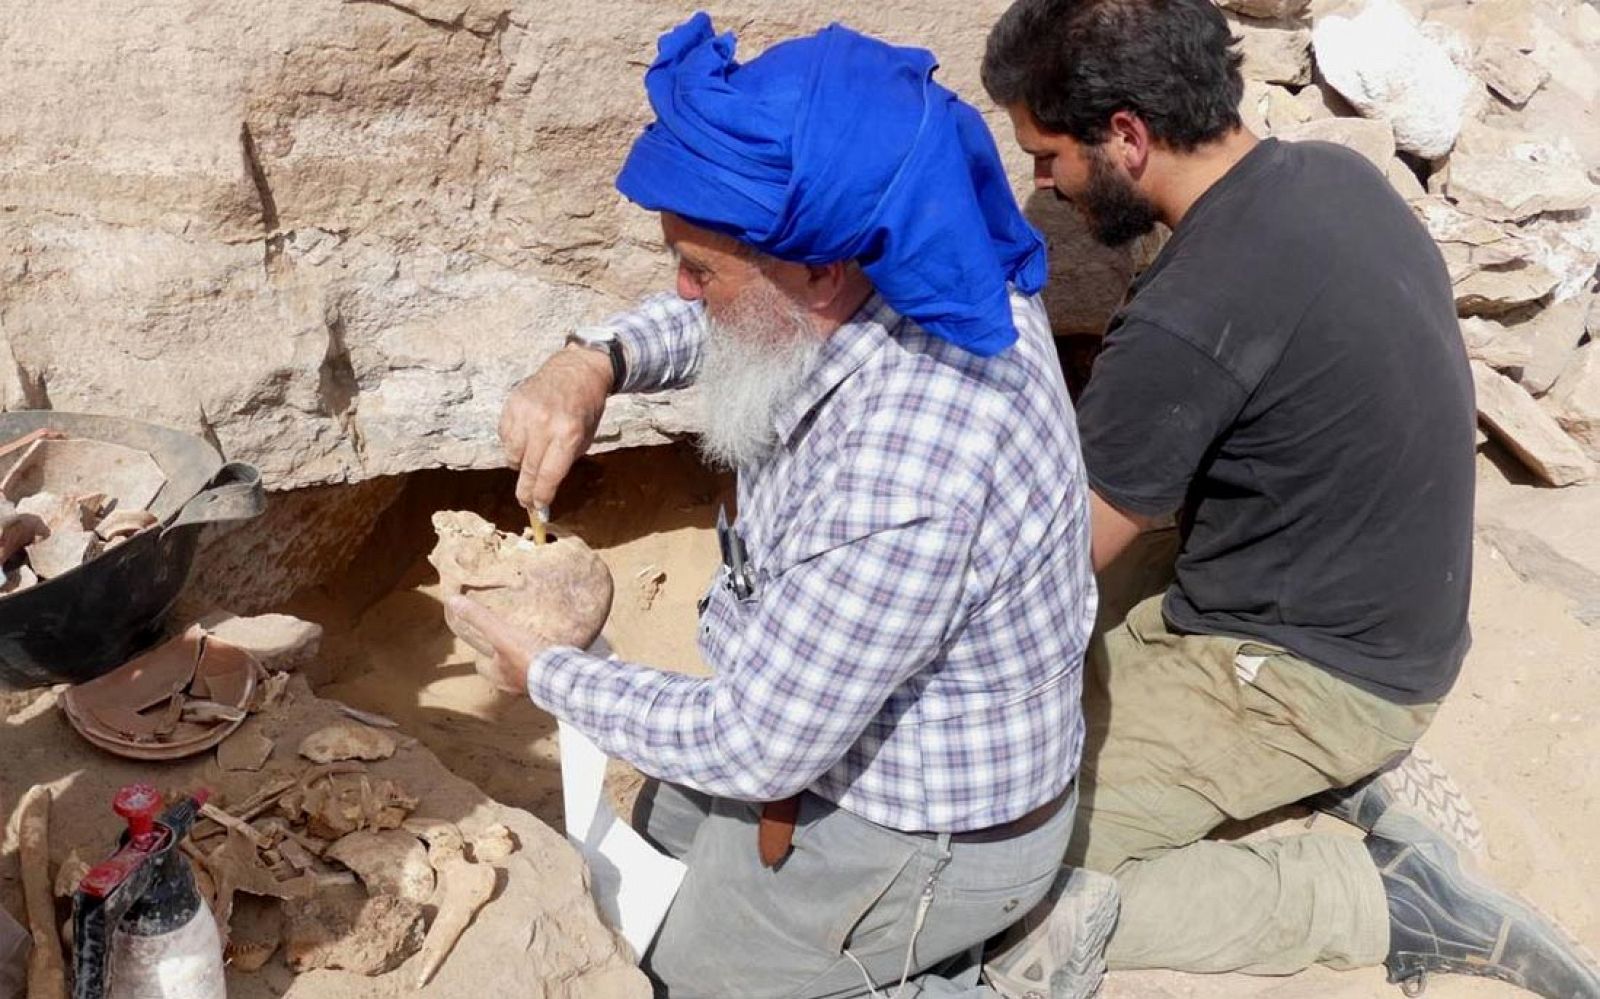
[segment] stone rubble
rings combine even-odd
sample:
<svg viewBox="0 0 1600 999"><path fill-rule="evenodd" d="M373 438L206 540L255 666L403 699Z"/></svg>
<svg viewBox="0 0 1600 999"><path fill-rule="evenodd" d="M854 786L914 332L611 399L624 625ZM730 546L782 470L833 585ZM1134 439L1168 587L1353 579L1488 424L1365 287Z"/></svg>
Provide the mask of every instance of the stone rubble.
<svg viewBox="0 0 1600 999"><path fill-rule="evenodd" d="M1451 0L1360 0L1279 11L1264 0L1218 0L1232 18L1270 16L1311 29L1310 85L1282 86L1285 73L1245 48L1243 117L1256 133L1293 141L1332 141L1355 150L1376 164L1423 222L1444 256L1479 397L1483 425L1547 485L1567 485L1595 478L1600 452L1600 367L1594 352L1600 226L1600 12L1582 0L1500 0L1494 4Z"/></svg>

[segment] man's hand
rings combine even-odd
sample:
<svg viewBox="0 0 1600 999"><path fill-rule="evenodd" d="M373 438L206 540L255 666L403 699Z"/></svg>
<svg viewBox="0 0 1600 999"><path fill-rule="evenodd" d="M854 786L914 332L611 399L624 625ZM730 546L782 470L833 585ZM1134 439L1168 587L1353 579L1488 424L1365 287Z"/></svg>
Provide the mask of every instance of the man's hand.
<svg viewBox="0 0 1600 999"><path fill-rule="evenodd" d="M487 658L488 650L479 649L486 654L476 660L476 668L480 675L499 690L508 693L526 693L526 672L532 659L550 644L536 636L512 626L481 604L460 595L447 598L445 607L453 632L474 636L468 643L478 649L480 639L492 649L492 658Z"/></svg>
<svg viewBox="0 0 1600 999"><path fill-rule="evenodd" d="M589 449L613 385L610 359L602 352L569 345L548 359L537 372L514 387L503 409L498 430L510 465L520 470L515 492L518 502L529 509L549 505L573 463Z"/></svg>

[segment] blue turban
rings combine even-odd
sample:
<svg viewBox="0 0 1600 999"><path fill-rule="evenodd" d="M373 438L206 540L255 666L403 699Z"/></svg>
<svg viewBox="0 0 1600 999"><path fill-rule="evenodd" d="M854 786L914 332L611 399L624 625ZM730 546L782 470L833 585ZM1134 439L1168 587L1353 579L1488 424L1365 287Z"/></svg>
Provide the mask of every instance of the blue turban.
<svg viewBox="0 0 1600 999"><path fill-rule="evenodd" d="M637 139L617 179L618 190L645 209L673 213L698 226L718 231L777 258L811 265L856 259L889 305L931 333L982 357L997 354L1017 340L1006 285L1035 294L1046 280L1046 245L1017 208L991 135L978 112L931 78L938 63L927 49L895 47L835 24L814 35L781 43L744 65L734 60L735 37L716 34L703 11L661 37L657 57L644 80L657 119Z"/></svg>

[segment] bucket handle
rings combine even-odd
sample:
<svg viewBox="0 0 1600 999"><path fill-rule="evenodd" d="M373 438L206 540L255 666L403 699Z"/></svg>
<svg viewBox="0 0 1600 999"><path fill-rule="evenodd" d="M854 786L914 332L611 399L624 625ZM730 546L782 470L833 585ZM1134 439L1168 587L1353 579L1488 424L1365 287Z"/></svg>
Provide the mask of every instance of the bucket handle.
<svg viewBox="0 0 1600 999"><path fill-rule="evenodd" d="M172 522L163 528L163 536L178 529L192 525L248 520L258 516L265 510L266 502L260 471L253 466L240 462L230 462L220 469L205 489L184 505Z"/></svg>

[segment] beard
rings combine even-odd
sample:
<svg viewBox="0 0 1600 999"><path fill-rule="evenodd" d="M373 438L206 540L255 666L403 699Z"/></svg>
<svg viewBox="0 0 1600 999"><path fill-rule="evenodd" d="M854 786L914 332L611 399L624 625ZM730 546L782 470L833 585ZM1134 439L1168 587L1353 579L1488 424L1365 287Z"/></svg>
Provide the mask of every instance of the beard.
<svg viewBox="0 0 1600 999"><path fill-rule="evenodd" d="M1117 171L1104 151L1098 147L1090 147L1089 152L1089 179L1082 193L1073 199L1083 215L1095 240L1108 247L1119 247L1153 230L1160 217L1156 206L1127 179Z"/></svg>
<svg viewBox="0 0 1600 999"><path fill-rule="evenodd" d="M771 282L762 278L736 296L719 317L708 313L698 383L703 393L704 417L699 451L710 464L734 469L759 463L772 453L778 442L773 418L779 406L791 397L814 368L823 344L805 311Z"/></svg>

